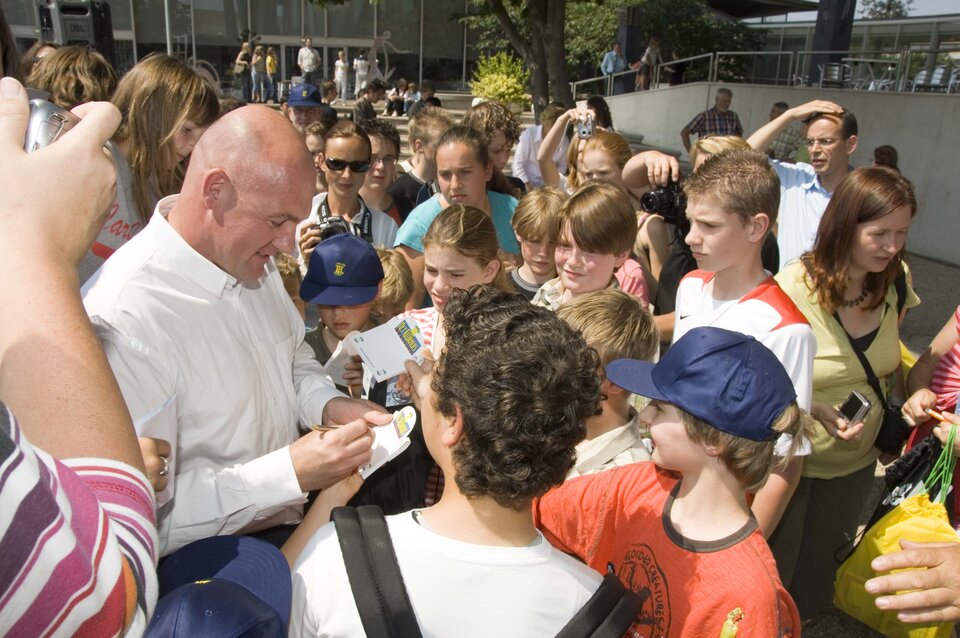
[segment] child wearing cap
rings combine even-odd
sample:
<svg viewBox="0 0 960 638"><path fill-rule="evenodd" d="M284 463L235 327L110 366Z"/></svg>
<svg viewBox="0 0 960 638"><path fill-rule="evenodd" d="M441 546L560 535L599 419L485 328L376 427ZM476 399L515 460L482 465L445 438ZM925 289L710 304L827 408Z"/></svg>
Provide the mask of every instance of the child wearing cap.
<svg viewBox="0 0 960 638"><path fill-rule="evenodd" d="M317 305L322 325L306 336L306 340L314 349L319 362L326 364L348 334L354 331L364 331L374 327L369 318L373 304L379 294L384 274L377 252L368 242L351 234L338 234L321 241L312 252L306 274L300 288L300 296L305 302ZM347 389L341 382L338 387Z"/></svg>
<svg viewBox="0 0 960 638"><path fill-rule="evenodd" d="M799 406L805 410L811 408L813 363L817 345L812 329L803 314L763 266L761 253L765 238L777 218L780 193L779 180L765 156L750 149L736 149L713 154L684 181L690 230L685 239L699 267L685 276L677 288L673 338L677 340L695 326L712 326L733 330L755 337L776 355L793 381ZM777 470L753 501L752 508L765 535L769 538L777 526L799 481L804 456L813 450L805 438L799 453L792 463ZM777 454L790 447L788 437L783 437L777 448Z"/></svg>
<svg viewBox="0 0 960 638"><path fill-rule="evenodd" d="M639 418L649 428L654 446L651 460L569 480L533 505L538 527L551 542L602 572L611 564L624 583L647 599L636 626L641 636L671 637L736 635L773 637L800 636L800 623L796 606L781 583L773 558L747 503L747 491L764 483L774 462L774 440L781 433L799 434L805 418L797 403L792 382L775 356L754 338L720 328L695 328L675 343L658 364L624 358L606 365L606 377L613 383L651 400Z"/></svg>
<svg viewBox="0 0 960 638"><path fill-rule="evenodd" d="M599 353L602 367L616 359L629 358L656 362L660 345L660 336L652 317L635 298L621 291L608 289L582 295L563 305L557 311L557 315L575 330L579 331L589 346ZM577 461L567 478L599 472L603 470L640 461L650 460L650 453L646 447L637 413L631 405L631 392L602 377L601 394L601 413L588 418L586 422L586 439L577 445Z"/></svg>

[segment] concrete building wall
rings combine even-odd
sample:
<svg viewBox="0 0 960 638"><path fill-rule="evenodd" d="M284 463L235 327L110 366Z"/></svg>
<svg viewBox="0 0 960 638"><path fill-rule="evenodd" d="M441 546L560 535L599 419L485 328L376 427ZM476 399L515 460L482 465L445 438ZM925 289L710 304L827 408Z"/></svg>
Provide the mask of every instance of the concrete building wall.
<svg viewBox="0 0 960 638"><path fill-rule="evenodd" d="M909 251L960 266L960 165L956 159L960 146L960 98L956 95L877 92L748 85L695 84L607 98L616 128L624 133L642 134L644 143L682 151L680 131L696 113L712 106L716 87L725 86L734 92L732 109L738 113L747 136L767 122L771 105L782 100L794 105L820 98L833 101L856 113L859 125L859 145L851 161L855 167L869 165L876 145L889 144L898 149L900 170L913 182L919 202L919 211L911 229L908 245Z"/></svg>

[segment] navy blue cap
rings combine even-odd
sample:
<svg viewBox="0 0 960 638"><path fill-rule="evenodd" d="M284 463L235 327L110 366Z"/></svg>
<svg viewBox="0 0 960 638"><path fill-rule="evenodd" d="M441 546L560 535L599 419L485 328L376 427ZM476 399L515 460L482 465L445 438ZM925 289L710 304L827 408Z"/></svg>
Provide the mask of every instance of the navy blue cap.
<svg viewBox="0 0 960 638"><path fill-rule="evenodd" d="M182 585L160 599L145 633L144 638L192 638L202 636L206 638L284 638L287 634L286 628L275 610L244 587L226 580L211 579L194 582Z"/></svg>
<svg viewBox="0 0 960 638"><path fill-rule="evenodd" d="M172 636L201 636L219 638L231 638L243 636L286 636L292 597L291 573L285 558L277 548L264 541L244 536L217 536L192 543L176 551L160 563L158 574L160 599L145 635L149 637Z"/></svg>
<svg viewBox="0 0 960 638"><path fill-rule="evenodd" d="M324 305L349 306L367 303L376 298L379 284L385 277L382 265L374 247L368 242L354 235L342 233L330 237L317 244L310 257L307 271L300 288L300 296L305 302Z"/></svg>
<svg viewBox="0 0 960 638"><path fill-rule="evenodd" d="M300 84L292 87L289 94L287 103L289 107L318 107L323 105L319 90L314 84Z"/></svg>
<svg viewBox="0 0 960 638"><path fill-rule="evenodd" d="M773 440L779 435L771 428L779 415L796 397L793 383L778 359L770 350L754 338L740 333L713 327L700 327L690 331L677 341L657 364L631 359L618 359L605 366L606 377L614 384L639 395L671 404L720 430L736 436L756 441Z"/></svg>

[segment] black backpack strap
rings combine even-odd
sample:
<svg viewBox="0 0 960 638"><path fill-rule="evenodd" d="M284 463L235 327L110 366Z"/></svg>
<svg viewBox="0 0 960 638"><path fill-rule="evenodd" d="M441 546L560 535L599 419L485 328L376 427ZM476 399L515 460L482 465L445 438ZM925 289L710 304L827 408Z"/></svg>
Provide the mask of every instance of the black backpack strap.
<svg viewBox="0 0 960 638"><path fill-rule="evenodd" d="M358 508L340 507L334 509L332 515L352 592L366 635L373 638L421 637L421 633L403 581L385 519L380 509L372 504Z"/></svg>
<svg viewBox="0 0 960 638"><path fill-rule="evenodd" d="M588 601L571 619L557 635L557 638L621 638L634 623L641 609L642 601L639 595L625 587L611 569L603 578L601 584Z"/></svg>

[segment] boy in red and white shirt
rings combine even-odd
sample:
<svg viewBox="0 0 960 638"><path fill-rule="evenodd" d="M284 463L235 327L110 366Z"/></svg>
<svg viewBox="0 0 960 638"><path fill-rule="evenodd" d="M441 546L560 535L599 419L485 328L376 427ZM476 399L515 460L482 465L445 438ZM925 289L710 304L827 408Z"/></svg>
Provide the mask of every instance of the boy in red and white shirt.
<svg viewBox="0 0 960 638"><path fill-rule="evenodd" d="M762 265L761 252L764 239L776 221L779 202L779 181L763 155L750 150L720 152L708 159L684 181L690 230L684 241L690 246L699 268L685 276L678 287L673 339L678 340L691 329L702 326L720 327L754 337L775 354L793 382L799 407L809 411L812 398L812 377L816 340L807 320ZM811 453L809 443L804 441L797 458L787 466L776 471L753 501L753 510L767 538L776 527L798 483L802 467L802 456ZM777 444L777 454L782 456L791 443L786 435Z"/></svg>

